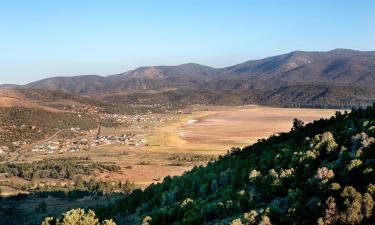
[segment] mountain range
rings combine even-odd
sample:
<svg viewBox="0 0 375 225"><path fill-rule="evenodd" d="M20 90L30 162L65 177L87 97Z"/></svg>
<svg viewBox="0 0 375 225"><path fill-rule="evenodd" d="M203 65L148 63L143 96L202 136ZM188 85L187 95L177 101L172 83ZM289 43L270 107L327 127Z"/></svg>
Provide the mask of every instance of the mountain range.
<svg viewBox="0 0 375 225"><path fill-rule="evenodd" d="M180 95L189 103L205 103L212 104L233 102L237 104L255 103L286 106L327 104L333 106L370 104L375 101L375 51L359 51L347 49L337 49L326 52L316 52L296 51L289 53L257 60L252 60L239 64L223 68L217 68L191 63L174 66L160 66L142 67L122 73L108 76L86 75L67 77L54 77L41 80L17 87L22 88L41 89L66 92L76 94L94 96L111 96L115 95L126 96L142 93L163 95L161 96ZM2 87L16 87L10 84ZM211 95L211 100L204 96Z"/></svg>

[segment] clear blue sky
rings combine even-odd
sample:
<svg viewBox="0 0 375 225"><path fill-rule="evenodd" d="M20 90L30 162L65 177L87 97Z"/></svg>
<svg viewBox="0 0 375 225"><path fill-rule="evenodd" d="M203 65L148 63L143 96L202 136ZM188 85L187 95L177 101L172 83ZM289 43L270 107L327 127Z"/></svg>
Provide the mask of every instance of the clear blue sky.
<svg viewBox="0 0 375 225"><path fill-rule="evenodd" d="M139 0L135 1L91 0L65 0L61 1L15 0L0 2L0 83L14 83L21 84L52 76L68 76L82 74L93 74L106 75L118 73L144 65L171 65L192 62L218 67L223 67L249 60L284 53L295 50L328 50L336 48L349 48L361 50L375 50L375 0L312 0L308 1L294 0L229 0L225 1L215 0Z"/></svg>

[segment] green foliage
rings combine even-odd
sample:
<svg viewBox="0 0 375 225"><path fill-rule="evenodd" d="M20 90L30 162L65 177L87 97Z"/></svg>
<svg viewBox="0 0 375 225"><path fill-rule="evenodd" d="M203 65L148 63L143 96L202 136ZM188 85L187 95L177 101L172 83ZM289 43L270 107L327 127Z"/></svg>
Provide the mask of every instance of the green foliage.
<svg viewBox="0 0 375 225"><path fill-rule="evenodd" d="M262 174L258 171L254 169L250 172L249 177L250 182L254 182L257 178L258 177L262 176L260 175Z"/></svg>
<svg viewBox="0 0 375 225"><path fill-rule="evenodd" d="M337 219L338 215L338 211L336 203L334 197L331 196L327 198L326 203L325 209L324 211L323 218L319 218L318 221L321 221L317 223L329 224L333 224Z"/></svg>
<svg viewBox="0 0 375 225"><path fill-rule="evenodd" d="M116 225L116 223L111 220L104 220L101 224L95 214L91 209L87 212L86 212L82 209L73 209L65 213L63 213L62 217L56 219L52 217L47 217L42 223L42 225Z"/></svg>
<svg viewBox="0 0 375 225"><path fill-rule="evenodd" d="M343 202L343 206L344 210L340 213L340 219L343 223L348 224L358 224L362 222L363 216L361 212L362 202L362 195L356 191L353 187L349 186L345 187L341 195L344 201Z"/></svg>
<svg viewBox="0 0 375 225"><path fill-rule="evenodd" d="M33 142L45 138L46 135L51 135L62 129L69 129L72 127L80 127L81 130L87 130L97 128L97 121L88 115L84 114L79 118L76 113L64 113L52 112L40 109L25 108L19 107L6 108L0 107L0 123L1 127L0 132L0 146L4 145L13 148L12 142L17 141L23 141L28 140L29 142Z"/></svg>
<svg viewBox="0 0 375 225"><path fill-rule="evenodd" d="M272 225L269 217L265 215L264 214L261 218L260 223L259 221L259 225Z"/></svg>
<svg viewBox="0 0 375 225"><path fill-rule="evenodd" d="M134 218L141 222L147 215L153 219L145 222L151 225L162 224L260 224L264 225L273 224L287 225L292 224L363 224L367 225L375 224L374 211L374 201L375 159L373 138L375 134L375 106L354 110L350 113L338 114L330 119L317 121L302 126L298 125L289 132L263 139L252 145L241 149L234 148L230 152L205 166L196 167L179 177L166 177L160 184L152 184L144 190L135 190L129 195L111 205L99 206L95 209L100 218L114 218L118 224L124 224Z"/></svg>
<svg viewBox="0 0 375 225"><path fill-rule="evenodd" d="M241 220L242 219L235 219L229 224L232 225L243 225L243 224Z"/></svg>
<svg viewBox="0 0 375 225"><path fill-rule="evenodd" d="M47 210L47 205L45 201L42 201L42 202L38 204L37 208L35 210L36 212L45 213Z"/></svg>
<svg viewBox="0 0 375 225"><path fill-rule="evenodd" d="M363 163L362 161L358 159L354 159L354 161L353 159L347 167L347 171L351 171L356 168L361 166Z"/></svg>
<svg viewBox="0 0 375 225"><path fill-rule="evenodd" d="M251 210L249 213L245 213L244 216L244 220L247 222L245 223L251 225L256 223L256 219L258 215L258 214L255 210Z"/></svg>
<svg viewBox="0 0 375 225"><path fill-rule="evenodd" d="M363 214L365 218L371 218L371 217L373 214L374 205L374 201L370 194L369 193L365 193L363 197L363 206L362 204L363 210Z"/></svg>
<svg viewBox="0 0 375 225"><path fill-rule="evenodd" d="M20 163L7 162L7 163L0 164L0 172L19 177L36 180L42 178L52 178L56 179L61 178L67 178L72 179L79 175L93 175L97 172L102 171L119 171L120 167L113 163L99 162L95 162L91 161L88 157L71 157L69 158L46 159L39 161Z"/></svg>
<svg viewBox="0 0 375 225"><path fill-rule="evenodd" d="M341 187L339 183L331 183L331 185L330 189L334 191L340 190L341 188Z"/></svg>
<svg viewBox="0 0 375 225"><path fill-rule="evenodd" d="M181 204L181 207L184 208L188 206L189 204L193 203L193 200L189 198L185 199Z"/></svg>
<svg viewBox="0 0 375 225"><path fill-rule="evenodd" d="M297 130L303 127L304 123L303 121L296 118L294 119L293 120L292 130Z"/></svg>
<svg viewBox="0 0 375 225"><path fill-rule="evenodd" d="M150 216L146 216L142 221L141 225L148 225L152 222L152 218Z"/></svg>
<svg viewBox="0 0 375 225"><path fill-rule="evenodd" d="M367 193L368 193L373 196L374 196L375 192L375 185L371 183L367 186Z"/></svg>

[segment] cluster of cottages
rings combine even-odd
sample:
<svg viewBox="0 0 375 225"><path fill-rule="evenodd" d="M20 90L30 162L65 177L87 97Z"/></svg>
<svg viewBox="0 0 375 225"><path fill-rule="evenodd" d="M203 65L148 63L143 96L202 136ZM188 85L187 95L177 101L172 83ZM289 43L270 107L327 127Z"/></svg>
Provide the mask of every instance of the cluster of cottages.
<svg viewBox="0 0 375 225"><path fill-rule="evenodd" d="M92 137L92 141L91 146L105 145L117 143L125 144L131 146L138 146L145 145L145 140L141 139L135 139L135 135L133 134L122 134L124 135L116 136L115 135L103 136L99 135Z"/></svg>
<svg viewBox="0 0 375 225"><path fill-rule="evenodd" d="M102 114L101 117L104 120L113 120L124 125L126 125L132 128L137 128L139 129L146 128L148 127L144 124L150 123L151 124L155 124L160 123L164 121L173 119L173 117L169 117L158 115L153 114L149 113L151 114L128 115L124 114Z"/></svg>
<svg viewBox="0 0 375 225"><path fill-rule="evenodd" d="M13 147L18 148L24 145L32 144L31 143L31 141L29 140L26 140L22 141L16 141L12 142Z"/></svg>
<svg viewBox="0 0 375 225"><path fill-rule="evenodd" d="M74 105L65 106L64 105L62 109L67 112L76 113L81 117L80 113L85 113L91 111L94 113L98 113L98 108L94 106L90 106L79 104L81 105L77 105L73 104Z"/></svg>
<svg viewBox="0 0 375 225"><path fill-rule="evenodd" d="M72 132L80 132L80 128L78 127L71 127L69 130Z"/></svg>
<svg viewBox="0 0 375 225"><path fill-rule="evenodd" d="M92 139L82 138L76 141L64 141L66 142L60 141L50 141L44 144L36 145L30 150L33 152L53 153L60 152L71 152L82 151L82 150L86 151L90 150L91 147L103 145L108 145L118 143L127 145L132 146L142 146L146 144L145 140L141 139L136 139L134 134L125 134L118 136L113 135L107 136L96 135L90 138Z"/></svg>
<svg viewBox="0 0 375 225"><path fill-rule="evenodd" d="M81 150L89 150L90 148L90 146L88 145L84 145L77 142L70 143L72 142L69 141L65 142L65 143L61 141L50 141L44 144L36 145L30 150L33 152L56 153L54 152L73 152Z"/></svg>

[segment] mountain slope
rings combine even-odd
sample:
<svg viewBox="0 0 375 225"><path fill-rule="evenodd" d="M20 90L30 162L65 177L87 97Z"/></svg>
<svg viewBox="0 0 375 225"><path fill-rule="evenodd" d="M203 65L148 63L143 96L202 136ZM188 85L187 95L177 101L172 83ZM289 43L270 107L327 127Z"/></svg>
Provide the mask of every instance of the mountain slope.
<svg viewBox="0 0 375 225"><path fill-rule="evenodd" d="M82 75L84 76L64 77L56 77L48 78L38 81L30 83L26 85L27 88L38 89L56 90L80 94L86 94L96 90L103 90L109 91L104 88L110 84L110 80L104 77L99 76L95 75Z"/></svg>
<svg viewBox="0 0 375 225"><path fill-rule="evenodd" d="M356 107L370 105L375 102L375 89L371 87L362 87L346 85L339 85L335 86L324 84L301 84L295 85L284 86L263 92L261 96L256 100L260 104L285 107L303 107L322 108L326 107L337 108L349 108L352 106Z"/></svg>
<svg viewBox="0 0 375 225"><path fill-rule="evenodd" d="M229 104L233 105L250 104L261 104L275 106L298 107L354 107L370 105L375 101L375 52L367 52L344 49L337 49L327 52L310 52L298 51L258 60L254 60L224 68L214 68L192 63L175 66L161 66L143 67L123 73L105 77L103 76L92 75L69 77L53 77L20 86L4 85L0 86L0 90L13 88L22 89L40 89L54 91L60 91L104 99L107 104L116 106L117 102L109 102L105 100L117 99L121 102L128 103L128 99L139 98L147 98L156 100L160 104L184 105L189 104ZM118 108L124 108L120 104ZM150 104L154 103L146 100Z"/></svg>
<svg viewBox="0 0 375 225"><path fill-rule="evenodd" d="M325 82L341 84L354 84L360 86L367 86L374 85L375 81L375 52L364 52L345 49L336 49L328 52L309 52L297 51L286 54L259 60L250 61L227 68L229 70L243 78L277 81L282 81L291 84L300 83Z"/></svg>
<svg viewBox="0 0 375 225"><path fill-rule="evenodd" d="M267 217L274 224L315 224L318 220L328 223L356 224L373 224L375 218L373 214L375 187L372 183L375 179L374 169L375 131L375 105L365 110L358 110L348 114L337 114L336 118L328 120L322 120L303 126L296 121L291 132L267 139L259 142L242 150L237 149L204 168L197 168L181 177L166 178L162 184L150 186L143 192L137 192L115 205L113 209L120 215L129 215L138 211L137 215L148 215L152 217L152 224L212 224L221 221L227 224L238 216L246 224L251 224L249 220L256 220L257 224ZM240 212L251 212L243 217ZM111 207L105 207L105 211L111 211ZM255 214L259 214L253 219L248 218Z"/></svg>
<svg viewBox="0 0 375 225"><path fill-rule="evenodd" d="M304 126L300 121L294 120L292 131L260 140L255 144L241 149L233 148L231 152L206 166L195 168L179 177L166 177L161 184L153 184L143 191L139 190L110 205L100 206L95 209L101 219L113 218L117 224L209 224L265 224L360 224L369 225L375 223L374 208L375 186L375 105L364 109L360 109L344 114L338 113L330 119L316 121Z"/></svg>
<svg viewBox="0 0 375 225"><path fill-rule="evenodd" d="M240 84L245 81L251 82L254 87L259 88L279 86L287 84L312 83L329 83L330 85L345 84L360 86L375 86L375 52L365 52L341 49L336 50L325 52L308 52L298 51L259 60L253 60L240 64L229 67L218 69L193 63L174 66L165 66L143 67L120 74L104 77L91 75L85 76L48 78L43 80L34 82L26 85L26 87L54 90L58 90L82 94L98 94L118 92L126 92L132 90L146 90L184 87L185 88L207 88L207 85L217 84L234 81Z"/></svg>
<svg viewBox="0 0 375 225"><path fill-rule="evenodd" d="M58 90L80 94L97 94L121 92L125 93L138 90L155 90L176 87L188 87L207 82L216 74L217 69L196 64L184 64L177 66L167 66L143 67L120 74L104 77L92 75L69 77L61 77L49 78L31 83L26 85L27 88L32 88L54 90Z"/></svg>

